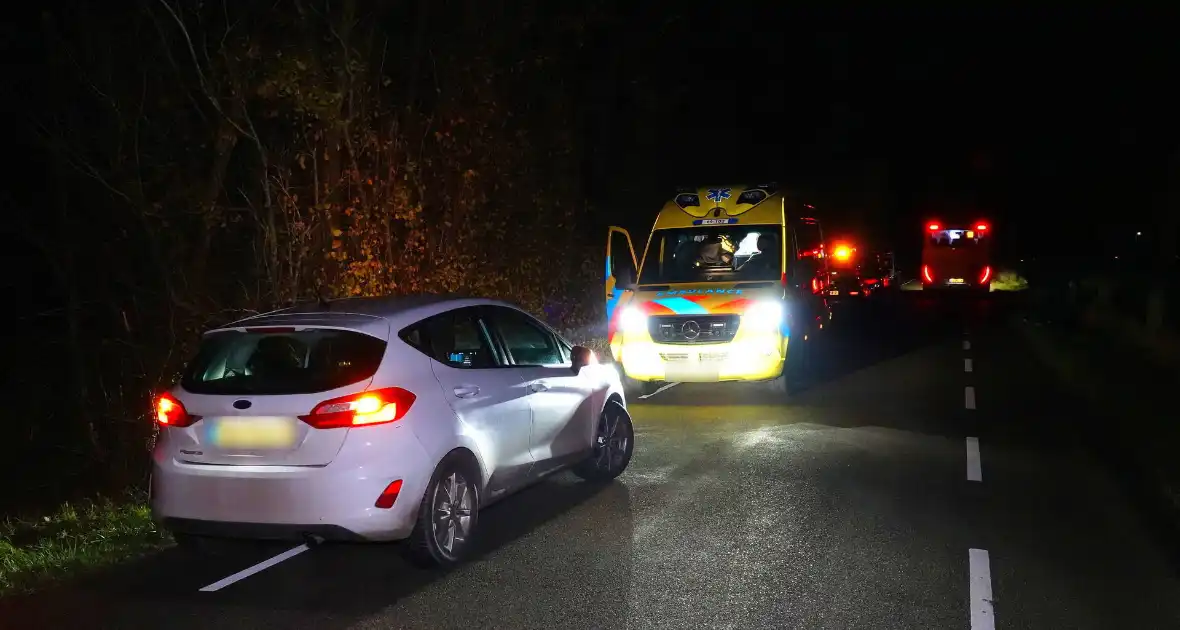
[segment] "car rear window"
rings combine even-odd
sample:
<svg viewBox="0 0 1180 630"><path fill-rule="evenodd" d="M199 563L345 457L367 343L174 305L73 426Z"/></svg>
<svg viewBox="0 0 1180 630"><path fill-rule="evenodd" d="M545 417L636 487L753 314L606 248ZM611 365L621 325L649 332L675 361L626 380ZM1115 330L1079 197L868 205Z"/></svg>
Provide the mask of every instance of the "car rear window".
<svg viewBox="0 0 1180 630"><path fill-rule="evenodd" d="M379 366L386 347L386 341L354 331L331 329L271 329L266 331L228 331L208 334L182 377L181 387L191 392L202 394L261 395L315 393L342 387L370 378Z"/></svg>

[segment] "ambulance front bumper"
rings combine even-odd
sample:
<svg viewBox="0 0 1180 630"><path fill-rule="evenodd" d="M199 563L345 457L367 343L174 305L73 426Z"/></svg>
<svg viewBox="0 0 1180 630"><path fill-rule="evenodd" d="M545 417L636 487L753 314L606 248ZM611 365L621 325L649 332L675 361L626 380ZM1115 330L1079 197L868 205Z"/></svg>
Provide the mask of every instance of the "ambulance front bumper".
<svg viewBox="0 0 1180 630"><path fill-rule="evenodd" d="M766 380L778 377L783 371L784 358L782 338L776 335L754 340L707 344L664 344L647 341L627 341L621 347L621 360L625 373L631 378L641 381L694 382L748 381Z"/></svg>

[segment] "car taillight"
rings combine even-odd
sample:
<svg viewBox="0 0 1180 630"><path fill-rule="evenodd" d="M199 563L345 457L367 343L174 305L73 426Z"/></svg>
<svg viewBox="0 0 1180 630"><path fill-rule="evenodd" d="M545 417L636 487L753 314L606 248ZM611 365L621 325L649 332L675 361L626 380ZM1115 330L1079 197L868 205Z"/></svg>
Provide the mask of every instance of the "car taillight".
<svg viewBox="0 0 1180 630"><path fill-rule="evenodd" d="M929 265L922 265L922 272L923 280L927 283L934 283L932 272Z"/></svg>
<svg viewBox="0 0 1180 630"><path fill-rule="evenodd" d="M300 419L315 428L322 429L368 426L393 422L404 417L416 399L414 394L402 388L392 387L359 393L325 401L316 406L309 415L300 416Z"/></svg>
<svg viewBox="0 0 1180 630"><path fill-rule="evenodd" d="M867 278L862 281L866 284L874 284L878 282L878 278Z"/></svg>
<svg viewBox="0 0 1180 630"><path fill-rule="evenodd" d="M992 271L990 266L985 266L981 274L980 279L980 284L984 284L988 282L990 278Z"/></svg>
<svg viewBox="0 0 1180 630"><path fill-rule="evenodd" d="M157 397L155 404L155 413L156 421L159 425L179 428L190 426L199 418L188 414L183 404L171 394L165 393Z"/></svg>

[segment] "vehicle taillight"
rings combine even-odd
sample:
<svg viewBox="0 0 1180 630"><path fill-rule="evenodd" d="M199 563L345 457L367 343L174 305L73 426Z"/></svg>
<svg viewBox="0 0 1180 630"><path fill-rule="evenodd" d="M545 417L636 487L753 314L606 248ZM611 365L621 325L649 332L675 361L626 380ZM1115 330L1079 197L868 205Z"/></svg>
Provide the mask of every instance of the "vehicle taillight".
<svg viewBox="0 0 1180 630"><path fill-rule="evenodd" d="M814 277L811 280L811 286L813 293L818 293L820 290L820 284L818 278Z"/></svg>
<svg viewBox="0 0 1180 630"><path fill-rule="evenodd" d="M392 387L359 393L325 401L316 406L309 415L300 416L301 420L315 428L322 429L369 426L394 422L404 417L416 399L414 394L402 388Z"/></svg>
<svg viewBox="0 0 1180 630"><path fill-rule="evenodd" d="M931 269L929 265L922 265L922 272L923 280L927 283L933 283L934 281Z"/></svg>
<svg viewBox="0 0 1180 630"><path fill-rule="evenodd" d="M157 397L155 404L155 411L156 421L160 426L179 427L188 427L200 418L188 414L186 409L180 401L170 394L164 393Z"/></svg>
<svg viewBox="0 0 1180 630"><path fill-rule="evenodd" d="M866 284L874 284L878 282L878 278L867 278L862 281Z"/></svg>
<svg viewBox="0 0 1180 630"><path fill-rule="evenodd" d="M990 279L992 272L990 266L985 266L982 272L979 280L980 284L986 284Z"/></svg>
<svg viewBox="0 0 1180 630"><path fill-rule="evenodd" d="M982 231L980 232L987 231L989 226L985 223L980 223L975 226L976 231Z"/></svg>
<svg viewBox="0 0 1180 630"><path fill-rule="evenodd" d="M928 230L933 231L937 231L942 227L937 223L930 223L928 226Z"/></svg>

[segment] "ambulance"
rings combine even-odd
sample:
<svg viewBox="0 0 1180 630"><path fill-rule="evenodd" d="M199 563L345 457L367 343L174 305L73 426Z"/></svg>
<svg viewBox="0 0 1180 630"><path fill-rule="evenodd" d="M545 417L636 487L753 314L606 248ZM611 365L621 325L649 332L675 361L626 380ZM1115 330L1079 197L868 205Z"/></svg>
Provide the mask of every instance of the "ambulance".
<svg viewBox="0 0 1180 630"><path fill-rule="evenodd" d="M804 367L815 335L832 316L822 293L827 276L821 227L810 206L799 202L773 184L746 186L720 186L681 190L660 210L641 258L636 256L630 235L623 228L609 227L605 284L610 352L629 383L648 394L667 382L708 383L738 381L763 382L773 391L786 393L788 368Z"/></svg>

